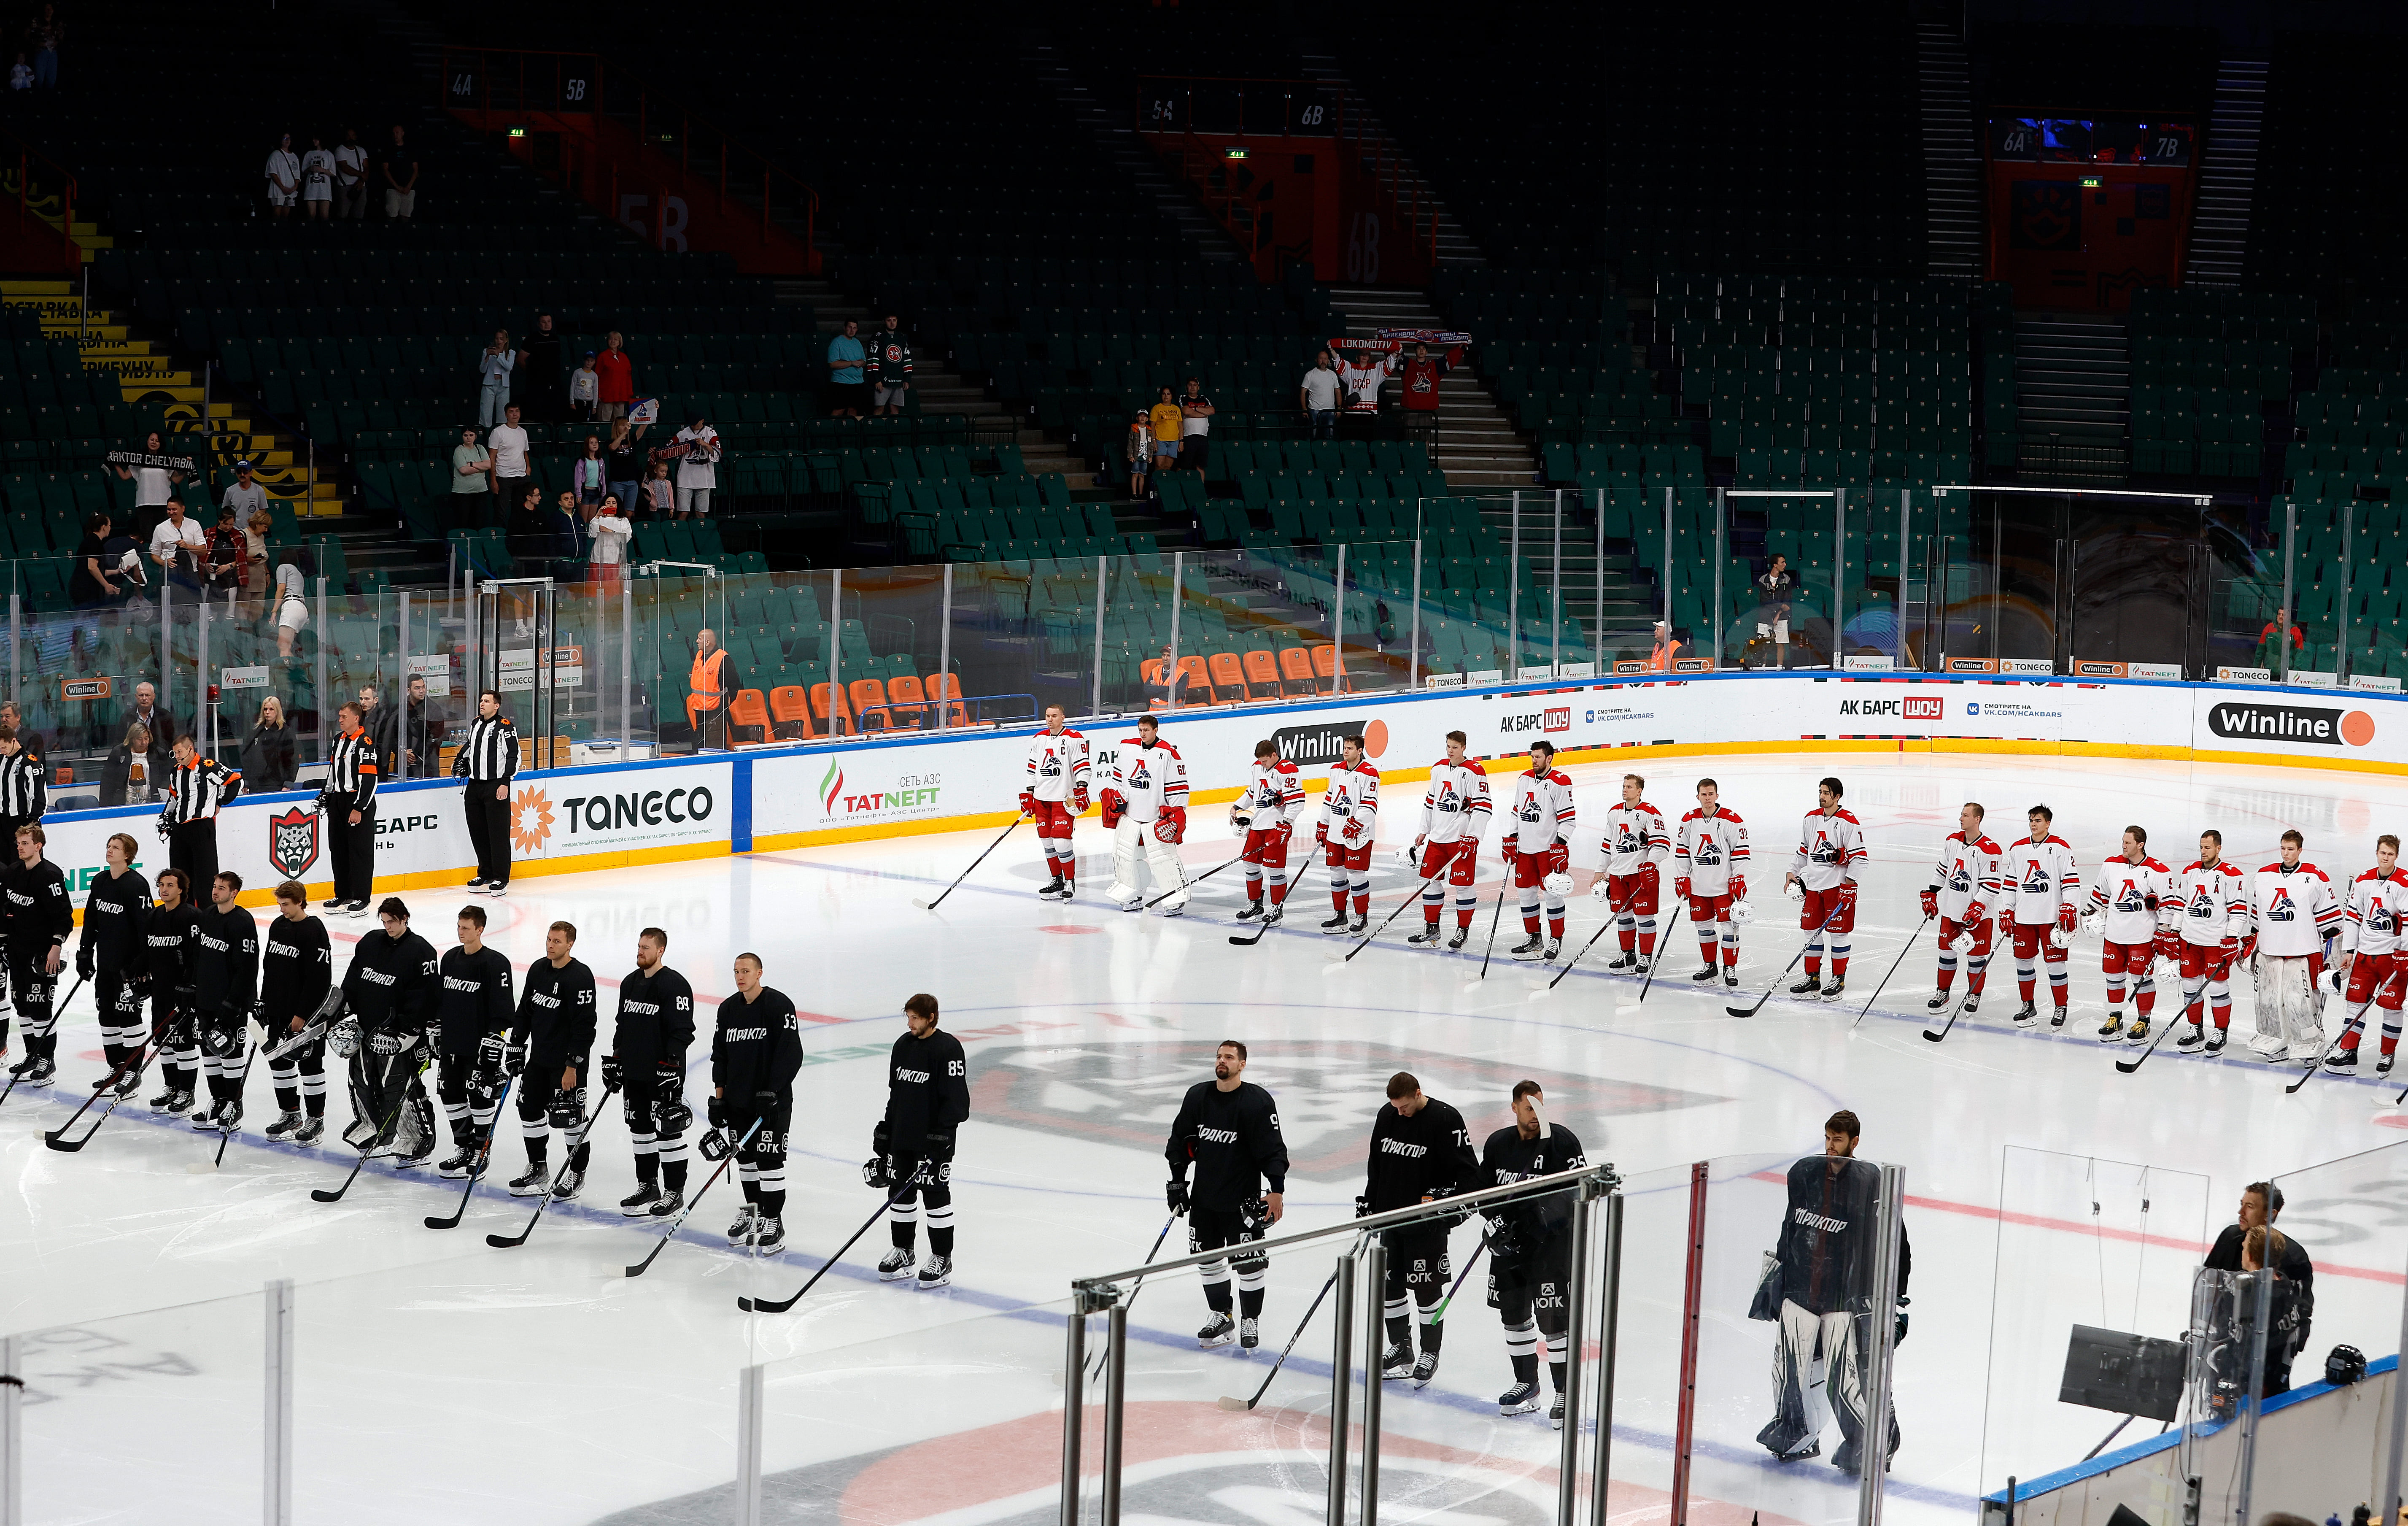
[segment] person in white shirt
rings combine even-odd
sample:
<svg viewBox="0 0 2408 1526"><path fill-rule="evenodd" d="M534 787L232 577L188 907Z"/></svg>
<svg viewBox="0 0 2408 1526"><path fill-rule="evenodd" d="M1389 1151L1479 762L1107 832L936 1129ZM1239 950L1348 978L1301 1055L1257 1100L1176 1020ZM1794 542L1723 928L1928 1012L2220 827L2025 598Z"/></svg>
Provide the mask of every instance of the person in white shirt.
<svg viewBox="0 0 2408 1526"><path fill-rule="evenodd" d="M1459 949L1468 941L1477 901L1474 876L1482 837L1494 811L1487 775L1479 763L1468 759L1468 735L1459 729L1445 734L1446 756L1432 766L1422 809L1419 831L1407 855L1420 874L1424 928L1408 942L1433 949L1440 943L1441 906L1447 892L1440 885L1441 874L1455 896L1457 926L1447 946Z"/></svg>
<svg viewBox="0 0 2408 1526"><path fill-rule="evenodd" d="M490 428L485 446L493 464L493 488L500 513L508 524L513 510L523 502L529 488L529 440L520 422L520 408L510 404L503 412L504 422Z"/></svg>
<svg viewBox="0 0 2408 1526"><path fill-rule="evenodd" d="M292 660L300 632L308 626L309 616L304 577L297 566L287 560L276 569L274 604L280 660Z"/></svg>
<svg viewBox="0 0 2408 1526"><path fill-rule="evenodd" d="M309 149L301 158L299 166L302 196L308 219L323 221L331 219L337 167L335 156L323 147L322 137L312 135Z"/></svg>
<svg viewBox="0 0 2408 1526"><path fill-rule="evenodd" d="M2199 856L2177 878L2182 905L2176 948L2170 953L2179 959L2185 995L2185 1026L2174 1034L2176 1049L2186 1052L2202 1046L2208 1057L2219 1056L2225 1047L2230 1018L2229 973L2239 952L2239 936L2248 918L2243 879L2238 867L2222 857L2222 833L2211 828L2199 840ZM2211 1033L2200 1009L2203 1000L2214 1025Z"/></svg>
<svg viewBox="0 0 2408 1526"><path fill-rule="evenodd" d="M293 151L293 139L289 133L281 136L278 146L267 157L265 166L266 193L272 217L279 221L287 220L298 195L301 174L300 161Z"/></svg>
<svg viewBox="0 0 2408 1526"><path fill-rule="evenodd" d="M2102 969L2106 982L2109 1015L2098 1032L2101 1042L2146 1043L2156 997L2154 964L2161 943L2180 914L2181 898L2174 873L2148 854L2146 830L2133 824L2123 831L2120 853L2104 860L2092 889L2084 919L2084 929L2102 934ZM2138 1014L2127 1035L2123 1011L2128 974Z"/></svg>
<svg viewBox="0 0 2408 1526"><path fill-rule="evenodd" d="M1341 392L1340 381L1333 367L1330 352L1325 349L1319 353L1313 368L1305 373L1299 387L1300 407L1306 414L1312 437L1321 439L1334 438L1336 415Z"/></svg>
<svg viewBox="0 0 2408 1526"><path fill-rule="evenodd" d="M184 507L179 498L170 497L166 505L167 514L152 531L149 544L150 555L167 576L185 587L197 587L198 571L206 553L207 538L198 523L186 517Z"/></svg>
<svg viewBox="0 0 2408 1526"><path fill-rule="evenodd" d="M1632 772L1623 777L1620 800L1606 813L1601 847L1605 870L1591 885L1591 898L1607 901L1616 924L1620 956L1608 969L1646 974L1656 957L1661 871L1670 855L1670 833L1660 812L1643 799L1644 778Z"/></svg>
<svg viewBox="0 0 2408 1526"><path fill-rule="evenodd" d="M480 426L491 428L502 418L509 404L512 373L516 366L517 353L508 330L497 330L477 365L480 377Z"/></svg>
<svg viewBox="0 0 2408 1526"><path fill-rule="evenodd" d="M165 509L176 485L183 481L186 473L180 469L151 466L131 467L121 465L115 468L121 478L135 482L136 518L145 511ZM144 453L154 457L165 454L161 434L153 430L146 438Z"/></svg>
<svg viewBox="0 0 2408 1526"><path fill-rule="evenodd" d="M599 376L595 367L595 352L585 352L583 363L571 375L569 385L570 418L581 422L595 420L598 399Z"/></svg>
<svg viewBox="0 0 2408 1526"><path fill-rule="evenodd" d="M1530 744L1530 769L1517 775L1500 842L1517 890L1526 940L1510 951L1517 960L1555 959L1564 931L1565 898L1573 887L1569 871L1570 839L1576 821L1571 782L1567 774L1554 767L1554 745L1542 739ZM1540 929L1542 903L1545 920L1544 935Z"/></svg>
<svg viewBox="0 0 2408 1526"><path fill-rule="evenodd" d="M1158 720L1148 714L1139 720L1137 735L1123 740L1113 753L1109 782L1101 796L1103 822L1113 833L1115 876L1106 897L1123 911L1141 910L1143 892L1135 883L1140 860L1149 861L1164 917L1182 914L1189 897L1177 849L1184 835L1189 790L1184 760L1174 746L1160 739Z"/></svg>
<svg viewBox="0 0 2408 1526"><path fill-rule="evenodd" d="M1091 775L1090 747L1085 736L1068 727L1064 707L1054 704L1046 706L1044 728L1030 741L1019 801L1022 813L1032 819L1052 877L1038 892L1040 899L1068 900L1075 898L1076 861L1072 840L1075 819L1088 808Z"/></svg>
<svg viewBox="0 0 2408 1526"><path fill-rule="evenodd" d="M1329 871L1334 916L1319 925L1325 934L1361 933L1367 929L1370 885L1369 866L1377 833L1379 770L1366 759L1360 735L1342 737L1340 761L1331 767L1316 829L1316 841ZM1351 924L1347 911L1350 895L1354 910Z"/></svg>
<svg viewBox="0 0 2408 1526"><path fill-rule="evenodd" d="M1734 812L1719 805L1718 782L1708 778L1699 780L1695 792L1698 806L1684 815L1676 835L1672 857L1676 899L1688 903L1694 929L1699 943L1702 967L1690 977L1697 983L1711 983L1719 975L1726 986L1737 986L1738 928L1752 920L1745 874L1752 858L1744 822ZM1721 969L1716 968L1715 950L1718 937L1721 947Z"/></svg>
<svg viewBox="0 0 2408 1526"><path fill-rule="evenodd" d="M366 218L368 205L367 153L358 139L356 129L346 126L343 140L333 151L337 168L336 192L336 216L346 220Z"/></svg>
<svg viewBox="0 0 2408 1526"><path fill-rule="evenodd" d="M586 524L593 543L590 560L598 583L616 584L624 558L624 549L632 537L633 524L623 511L615 495L606 495Z"/></svg>
<svg viewBox="0 0 2408 1526"><path fill-rule="evenodd" d="M675 511L677 517L709 514L716 483L715 468L721 457L720 438L702 414L695 414L687 427L679 431L673 442L688 447L677 465Z"/></svg>
<svg viewBox="0 0 2408 1526"><path fill-rule="evenodd" d="M1943 841L1931 883L1920 894L1924 917L1940 921L1936 990L1926 1005L1936 1013L1947 1007L1960 953L1964 957L1968 981L1962 1012L1969 1015L1978 1012L1996 927L1990 909L2000 901L2002 848L1985 832L1985 807L1969 800L1960 807L1960 829Z"/></svg>
<svg viewBox="0 0 2408 1526"><path fill-rule="evenodd" d="M2078 871L2070 844L2052 833L2053 813L2044 803L2027 812L2030 835L2009 849L2002 861L2002 901L1999 914L2000 933L2012 940L2019 993L2024 1003L2013 1019L2019 1027L2036 1026L2034 957L2039 957L2046 966L2054 1004L2051 1029L2062 1029L2069 1015L2068 963L2071 937L2077 925Z"/></svg>
<svg viewBox="0 0 2408 1526"><path fill-rule="evenodd" d="M2398 868L2400 839L2386 833L2377 839L2376 866L2361 874L2349 888L2333 982L2344 988L2345 1015L2344 1031L2333 1053L2326 1060L2327 1068L2340 1073L2355 1074L2369 1005L2379 1008L2382 1034L2376 1074L2390 1073L2401 1034L2403 999L2408 999L2408 954L2402 951L2402 917L2408 915L2408 875Z"/></svg>
<svg viewBox="0 0 2408 1526"><path fill-rule="evenodd" d="M2322 981L2325 947L2344 928L2344 912L2327 874L2303 858L2303 836L2294 828L2282 833L2278 861L2261 867L2252 878L2249 912L2252 925L2242 940L2241 956L2256 978L2257 996L2252 1005L2257 1029L2250 1049L2267 1062L2317 1065L2324 1057Z"/></svg>
<svg viewBox="0 0 2408 1526"><path fill-rule="evenodd" d="M1792 995L1838 1000L1843 993L1858 891L1856 876L1869 860L1860 822L1842 805L1843 784L1834 775L1818 781L1818 806L1803 817L1799 841L1784 881L1784 889L1797 885L1801 903L1801 929L1808 933L1803 978L1789 988ZM1831 968L1829 984L1819 984L1822 959L1828 946Z"/></svg>

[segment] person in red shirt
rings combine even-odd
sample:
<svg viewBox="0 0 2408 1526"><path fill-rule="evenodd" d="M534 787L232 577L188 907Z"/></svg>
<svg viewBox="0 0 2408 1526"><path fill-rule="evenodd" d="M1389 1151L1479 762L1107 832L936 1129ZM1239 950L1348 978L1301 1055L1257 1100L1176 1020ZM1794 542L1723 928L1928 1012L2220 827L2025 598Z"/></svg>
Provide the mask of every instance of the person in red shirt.
<svg viewBox="0 0 2408 1526"><path fill-rule="evenodd" d="M1402 405L1408 430L1435 446L1437 439L1441 378L1461 363L1461 347L1451 348L1442 357L1431 357L1426 343L1415 343L1412 355L1402 365Z"/></svg>
<svg viewBox="0 0 2408 1526"><path fill-rule="evenodd" d="M598 400L596 415L599 420L615 420L625 416L635 396L632 382L632 363L624 347L624 338L620 332L612 331L607 337L605 349L593 358L593 366L598 379Z"/></svg>

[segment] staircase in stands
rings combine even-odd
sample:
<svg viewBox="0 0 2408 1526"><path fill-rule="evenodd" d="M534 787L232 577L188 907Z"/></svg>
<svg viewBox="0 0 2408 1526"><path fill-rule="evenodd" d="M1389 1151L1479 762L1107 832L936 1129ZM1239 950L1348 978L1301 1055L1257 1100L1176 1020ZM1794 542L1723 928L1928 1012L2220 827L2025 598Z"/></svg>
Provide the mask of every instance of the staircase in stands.
<svg viewBox="0 0 2408 1526"><path fill-rule="evenodd" d="M1334 55L1308 50L1301 56L1304 76L1337 91L1357 119L1350 124L1362 134L1370 154L1397 166L1398 200L1435 209L1436 237L1435 262L1440 265L1484 264L1486 259L1429 183L1369 104L1363 93L1355 89L1339 68Z"/></svg>
<svg viewBox="0 0 2408 1526"><path fill-rule="evenodd" d="M2130 471L2130 450L2128 441L2130 370L2126 325L2104 315L2023 312L2015 320L2015 361L2020 441L2017 475L2025 479L2123 483Z"/></svg>
<svg viewBox="0 0 2408 1526"><path fill-rule="evenodd" d="M1534 450L1476 373L1478 353L1475 336L1471 367L1458 368L1441 380L1437 462L1452 488L1468 492L1527 487L1537 481L1538 464ZM1338 287L1331 290L1332 302L1344 323L1346 336L1368 338L1382 328L1445 328L1445 322L1423 293L1409 290Z"/></svg>
<svg viewBox="0 0 2408 1526"><path fill-rule="evenodd" d="M1032 38L1024 49L1023 65L1102 146L1109 159L1127 175L1139 195L1173 220L1204 261L1235 262L1242 257L1226 234L1163 168L1157 157L1140 138L1127 114L1106 109L1077 79L1071 67L1049 43Z"/></svg>
<svg viewBox="0 0 2408 1526"><path fill-rule="evenodd" d="M127 315L102 308L86 312L77 282L62 280L0 280L0 303L36 308L46 336L76 337L85 367L114 370L125 403L163 405L170 432L202 432L222 471L242 457L254 462L254 477L272 497L287 501L300 519L327 518L343 513L343 500L332 468L312 472L308 442L280 431L243 404L205 396L208 390L196 371L174 356L164 344L135 335ZM140 441L124 441L119 448L137 448Z"/></svg>
<svg viewBox="0 0 2408 1526"><path fill-rule="evenodd" d="M2268 66L2265 60L2227 59L2220 65L2210 125L2206 137L2192 231L2186 257L2185 284L2216 289L2237 289L2241 281L2261 141Z"/></svg>
<svg viewBox="0 0 2408 1526"><path fill-rule="evenodd" d="M1926 180L1927 269L1932 277L1978 280L1984 268L1978 152L1971 104L1969 65L1963 45L1952 26L1944 22L1922 22L1917 26L1920 87L1920 109Z"/></svg>

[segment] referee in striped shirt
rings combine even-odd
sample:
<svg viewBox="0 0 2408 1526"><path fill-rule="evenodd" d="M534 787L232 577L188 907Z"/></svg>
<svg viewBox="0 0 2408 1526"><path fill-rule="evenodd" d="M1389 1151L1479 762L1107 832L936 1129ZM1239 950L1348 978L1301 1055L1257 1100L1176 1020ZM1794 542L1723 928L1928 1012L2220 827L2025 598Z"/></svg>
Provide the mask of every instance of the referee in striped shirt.
<svg viewBox="0 0 2408 1526"><path fill-rule="evenodd" d="M329 750L327 777L320 797L320 810L327 819L327 840L334 878L334 896L321 907L332 914L352 917L365 917L372 896L376 830L374 799L380 772L379 748L375 740L364 727L361 703L345 702L338 710L341 731Z"/></svg>
<svg viewBox="0 0 2408 1526"><path fill-rule="evenodd" d="M166 802L158 822L159 834L169 842L170 866L185 873L187 886L210 885L218 871L218 848L215 825L219 809L240 796L241 772L213 758L201 758L192 736L177 736L173 748L175 765L164 785Z"/></svg>
<svg viewBox="0 0 2408 1526"><path fill-rule="evenodd" d="M32 750L22 746L16 727L0 719L0 838L12 842L17 828L39 822L47 811L47 792L42 761Z"/></svg>
<svg viewBox="0 0 2408 1526"><path fill-rule="evenodd" d="M505 895L511 867L511 783L519 763L520 751L513 722L502 713L499 693L489 687L480 694L479 711L454 757L453 774L465 780L464 801L467 828L478 857L478 871L466 888L495 896Z"/></svg>

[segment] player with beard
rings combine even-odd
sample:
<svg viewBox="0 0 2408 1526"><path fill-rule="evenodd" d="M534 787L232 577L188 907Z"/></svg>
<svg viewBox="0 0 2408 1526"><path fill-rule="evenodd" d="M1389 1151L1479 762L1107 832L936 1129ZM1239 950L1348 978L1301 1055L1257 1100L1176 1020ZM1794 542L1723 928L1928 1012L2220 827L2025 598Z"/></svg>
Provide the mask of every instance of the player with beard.
<svg viewBox="0 0 2408 1526"><path fill-rule="evenodd" d="M1554 1396L1550 1418L1557 1428L1562 1424L1569 1328L1567 1291L1571 1270L1570 1202L1567 1193L1502 1201L1484 1207L1490 1257L1488 1303L1499 1313L1515 1382L1498 1400L1500 1415L1533 1413L1539 1406L1537 1370L1540 1338L1544 1336ZM1484 1144L1480 1159L1484 1187L1498 1187L1583 1168L1588 1164L1579 1138L1542 1116L1545 1097L1538 1081L1517 1081L1511 1095L1514 1123L1494 1132Z"/></svg>
<svg viewBox="0 0 2408 1526"><path fill-rule="evenodd" d="M1197 1336L1199 1346L1210 1348L1237 1341L1247 1349L1258 1346L1268 1259L1242 1249L1283 1216L1283 1188L1289 1162L1273 1097L1263 1087L1242 1080L1248 1056L1244 1044L1227 1039L1216 1046L1213 1080L1190 1087L1174 1119L1166 1150L1171 1175L1165 1193L1170 1209L1189 1212L1191 1254L1237 1247L1235 1258L1204 1263L1198 1270L1211 1314ZM1239 1284L1238 1320L1233 1321L1229 1280L1233 1268ZM1187 1179L1191 1164L1197 1176L1192 1191Z"/></svg>
<svg viewBox="0 0 2408 1526"><path fill-rule="evenodd" d="M1365 1189L1354 1203L1357 1217L1397 1210L1477 1189L1482 1185L1480 1161L1470 1146L1467 1126L1458 1111L1446 1102L1426 1097L1415 1075L1399 1071L1386 1084L1387 1100L1374 1120ZM1383 1362L1383 1379L1412 1378L1416 1388L1428 1386L1438 1369L1443 1328L1441 1303L1452 1280L1447 1235L1463 1215L1387 1231L1383 1309L1387 1345ZM1418 1305L1422 1332L1420 1355L1413 1356L1412 1309Z"/></svg>

